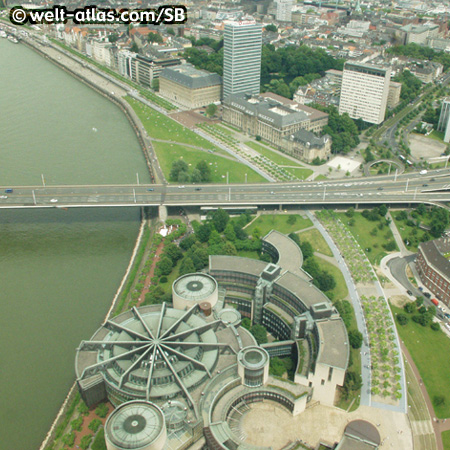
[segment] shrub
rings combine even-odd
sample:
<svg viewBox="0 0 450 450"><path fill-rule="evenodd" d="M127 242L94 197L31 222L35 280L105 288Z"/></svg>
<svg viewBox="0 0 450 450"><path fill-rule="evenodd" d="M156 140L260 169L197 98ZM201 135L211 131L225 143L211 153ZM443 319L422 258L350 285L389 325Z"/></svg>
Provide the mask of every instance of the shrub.
<svg viewBox="0 0 450 450"><path fill-rule="evenodd" d="M81 416L71 422L71 426L72 430L80 431L83 423L83 416Z"/></svg>
<svg viewBox="0 0 450 450"><path fill-rule="evenodd" d="M84 450L85 450L88 448L93 437L94 436L90 434L82 437L80 443L80 448Z"/></svg>
<svg viewBox="0 0 450 450"><path fill-rule="evenodd" d="M167 276L162 276L159 280L160 283L167 283L168 279Z"/></svg>
<svg viewBox="0 0 450 450"><path fill-rule="evenodd" d="M100 419L96 418L95 417L90 423L88 427L91 430L95 433L97 432L98 428L102 425L102 421Z"/></svg>
<svg viewBox="0 0 450 450"><path fill-rule="evenodd" d="M95 413L101 418L105 418L108 413L109 409L107 405L104 403L100 403L95 410Z"/></svg>
<svg viewBox="0 0 450 450"><path fill-rule="evenodd" d="M441 330L440 329L440 327L439 323L435 322L432 322L430 326L432 330L437 331Z"/></svg>
<svg viewBox="0 0 450 450"><path fill-rule="evenodd" d="M408 317L404 314L398 314L396 317L399 324L405 326L409 321Z"/></svg>

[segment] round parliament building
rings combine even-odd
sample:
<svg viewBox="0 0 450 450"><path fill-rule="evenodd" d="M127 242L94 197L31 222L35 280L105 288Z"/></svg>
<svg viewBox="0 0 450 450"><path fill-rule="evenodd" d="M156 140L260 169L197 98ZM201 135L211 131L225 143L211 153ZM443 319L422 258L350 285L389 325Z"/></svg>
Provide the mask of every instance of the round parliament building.
<svg viewBox="0 0 450 450"><path fill-rule="evenodd" d="M294 416L302 413L310 402L332 405L336 388L342 386L349 359L348 336L342 320L327 297L312 284L309 275L301 269L302 257L298 247L286 235L270 233L263 239L263 249L279 260L277 264L231 256L210 256L209 271L181 276L172 285L172 304L149 305L129 310L105 321L89 340L82 341L76 352L75 366L78 388L85 403L90 407L107 399L116 407L105 424L105 437L108 450L210 449L237 450L270 450L270 446L248 444L241 429L243 415L254 402L271 402ZM269 376L270 357L290 356L297 366L294 381ZM258 345L252 334L241 325L242 318L249 318L253 324L263 324L274 338L269 344Z"/></svg>

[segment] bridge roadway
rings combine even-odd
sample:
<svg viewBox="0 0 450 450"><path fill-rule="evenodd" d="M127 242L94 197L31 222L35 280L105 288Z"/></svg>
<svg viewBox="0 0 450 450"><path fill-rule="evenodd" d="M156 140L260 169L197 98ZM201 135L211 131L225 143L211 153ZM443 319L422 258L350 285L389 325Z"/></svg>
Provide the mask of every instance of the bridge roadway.
<svg viewBox="0 0 450 450"><path fill-rule="evenodd" d="M252 184L209 185L101 185L79 186L0 186L0 208L32 208L55 207L59 208L78 207L133 206L235 206L304 204L309 205L334 204L431 203L440 204L450 201L450 169L430 170L427 174L411 173L398 175L343 179L318 182L303 182ZM13 188L13 192L6 192Z"/></svg>

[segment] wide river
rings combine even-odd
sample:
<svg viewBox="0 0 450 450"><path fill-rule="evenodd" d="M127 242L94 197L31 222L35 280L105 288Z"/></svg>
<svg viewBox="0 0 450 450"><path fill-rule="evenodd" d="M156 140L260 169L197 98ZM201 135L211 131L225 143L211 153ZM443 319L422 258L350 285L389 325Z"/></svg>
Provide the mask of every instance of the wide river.
<svg viewBox="0 0 450 450"><path fill-rule="evenodd" d="M56 208L41 210L0 210L0 433L2 450L37 450L75 378L74 365L75 350L82 339L89 339L102 322L128 264L139 228L139 210L132 208L93 208L61 210ZM46 184L80 184L135 183L137 172L142 183L150 182L143 156L135 135L125 116L118 108L96 93L23 45L15 45L0 37L0 186L41 184L43 174Z"/></svg>

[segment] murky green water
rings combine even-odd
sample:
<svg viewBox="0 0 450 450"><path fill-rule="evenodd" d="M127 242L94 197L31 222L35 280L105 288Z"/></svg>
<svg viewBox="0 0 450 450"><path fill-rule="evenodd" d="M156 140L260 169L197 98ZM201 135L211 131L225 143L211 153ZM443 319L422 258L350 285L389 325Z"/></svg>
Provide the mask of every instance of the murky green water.
<svg viewBox="0 0 450 450"><path fill-rule="evenodd" d="M2 450L34 450L38 448L74 380L74 364L75 350L81 339L88 339L102 322L129 262L139 226L139 210L131 208L84 208L86 209L0 210L0 433ZM0 185L20 185L39 184L43 173L47 184L77 184L134 183L138 171L141 182L150 182L144 159L136 138L126 118L118 108L29 49L0 38Z"/></svg>

